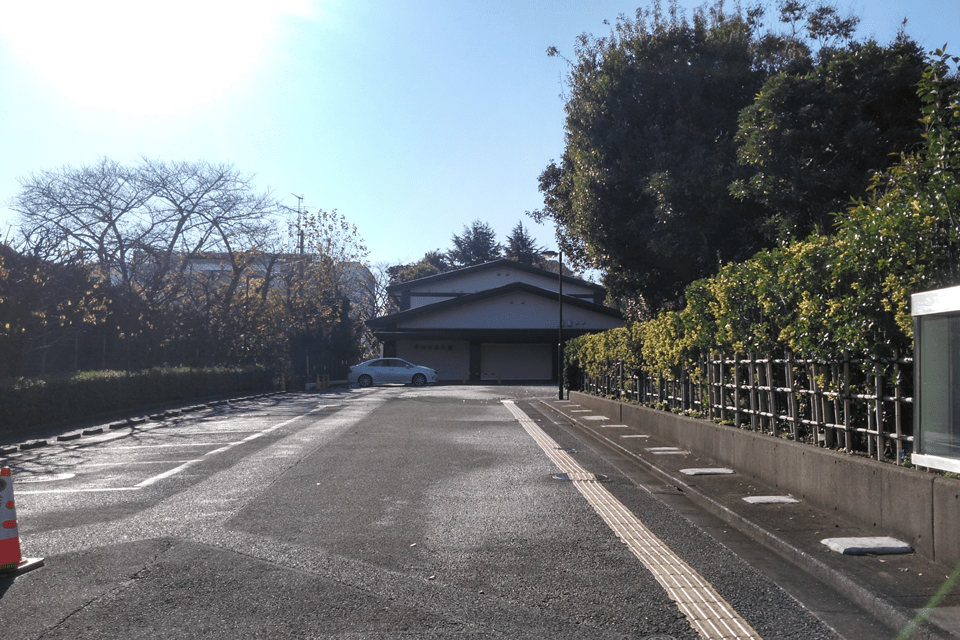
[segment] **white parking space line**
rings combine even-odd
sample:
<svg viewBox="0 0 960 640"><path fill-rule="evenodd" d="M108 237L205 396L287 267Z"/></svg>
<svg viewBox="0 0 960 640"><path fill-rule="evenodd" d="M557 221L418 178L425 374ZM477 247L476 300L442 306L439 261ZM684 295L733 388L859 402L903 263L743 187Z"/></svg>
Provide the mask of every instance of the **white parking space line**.
<svg viewBox="0 0 960 640"><path fill-rule="evenodd" d="M45 494L68 493L82 493L105 492L111 492L134 491L138 490L137 487L117 487L115 488L72 488L60 489L38 490L29 490L25 491L17 490L17 495L32 495Z"/></svg>
<svg viewBox="0 0 960 640"><path fill-rule="evenodd" d="M232 448L233 445L239 443L231 443L227 445L214 450L209 451L204 454L204 458L205 457L217 454Z"/></svg>
<svg viewBox="0 0 960 640"><path fill-rule="evenodd" d="M216 442L181 442L183 443L160 444L151 444L147 443L135 445L129 445L114 447L110 451L121 451L147 449L160 448L173 448L196 447L205 447L221 445L224 443ZM239 444L239 441L229 444Z"/></svg>
<svg viewBox="0 0 960 640"><path fill-rule="evenodd" d="M193 431L189 431L190 435L199 436L197 435L208 436L212 436L232 434L247 434L257 431L253 429L241 430L232 429L230 430L224 430Z"/></svg>
<svg viewBox="0 0 960 640"><path fill-rule="evenodd" d="M230 443L206 454L203 457L188 461L175 468L147 479L134 486L137 488L141 488L149 486L159 481L173 476L202 461L208 456L220 453L228 450L237 445L254 440L292 423L301 418L310 415L318 411L323 407L318 407L306 413L292 418L268 428L254 433L239 441Z"/></svg>
<svg viewBox="0 0 960 640"><path fill-rule="evenodd" d="M201 446L221 446L196 458L184 461L165 461L167 465L176 462L181 462L178 466L146 479L131 487L77 488L54 489L34 491L18 491L19 495L51 493L113 492L120 491L133 491L148 487L160 481L176 475L189 468L206 460L210 456L226 451L236 446L261 437L321 410L326 407L320 406L309 411L267 428L254 432L241 440L227 443L216 442L142 445L112 447L109 451L134 450L168 447ZM121 462L116 464L129 464ZM164 461L158 461L161 465Z"/></svg>
<svg viewBox="0 0 960 640"><path fill-rule="evenodd" d="M614 532L653 575L687 618L693 628L706 640L761 640L756 631L719 595L714 588L658 538L624 505L604 487L571 456L565 451L532 420L510 400L501 401L544 451L571 480L574 485Z"/></svg>
<svg viewBox="0 0 960 640"><path fill-rule="evenodd" d="M174 468L147 479L134 486L137 489L149 486L169 477L175 475L192 466L199 463L205 459L203 458L198 458L196 459L190 460Z"/></svg>
<svg viewBox="0 0 960 640"><path fill-rule="evenodd" d="M160 464L168 464L185 462L185 460L141 460L139 461L122 461L102 463L82 463L82 467L103 467L124 466L124 467L137 465Z"/></svg>

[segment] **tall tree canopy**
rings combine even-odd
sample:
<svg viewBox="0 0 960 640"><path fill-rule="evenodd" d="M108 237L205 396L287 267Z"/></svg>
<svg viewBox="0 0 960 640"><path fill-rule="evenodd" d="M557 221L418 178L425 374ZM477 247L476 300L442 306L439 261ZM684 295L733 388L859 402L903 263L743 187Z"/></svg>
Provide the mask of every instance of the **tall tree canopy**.
<svg viewBox="0 0 960 640"><path fill-rule="evenodd" d="M811 81L824 85L840 80L857 84L847 92L829 93L823 85L816 92L849 123L861 124L846 143L852 149L873 122L880 130L858 156L840 154L837 189L825 199L835 202L839 191L861 193L868 183L871 169L885 167L871 159L910 144L902 114L873 112L895 109L909 102L901 90L915 74L913 44L904 39L882 52L870 44L846 48L859 20L823 3L813 6L798 0L779 0L774 28L764 27L765 7L727 8L721 0L698 8L688 20L673 1L665 8L655 0L649 9L638 9L634 20L621 16L607 37L580 36L568 74L564 151L560 161L550 163L539 178L545 206L532 214L537 221L555 221L564 251L577 263L602 270L612 295L649 311L681 302L685 285L714 272L724 263L742 260L777 240L769 231L778 212L772 199L746 192L758 169L738 162L738 145L748 141L745 133L737 137L742 111L751 107L770 77L801 78L821 70ZM876 96L883 77L897 85L896 96ZM865 65L887 65L874 71L857 67L858 60Z"/></svg>
<svg viewBox="0 0 960 640"><path fill-rule="evenodd" d="M496 233L489 224L475 219L469 226L465 226L462 235L453 234L452 239L453 247L447 254L449 260L454 266L459 267L473 266L494 260L501 257L502 248L496 239Z"/></svg>
<svg viewBox="0 0 960 640"><path fill-rule="evenodd" d="M863 197L874 173L888 168L901 153L915 150L922 140L919 120L921 104L916 88L927 62L918 45L901 34L889 47L872 42L853 43L847 48L826 51L812 70L776 74L767 81L753 103L740 114L738 138L738 161L748 168L749 176L734 181L730 191L740 199L759 201L769 209L766 230L769 241L802 238L816 229L827 229L832 222L832 214L846 209L852 199Z"/></svg>
<svg viewBox="0 0 960 640"><path fill-rule="evenodd" d="M534 215L537 220L552 218L558 225L564 252L576 261L606 271L606 283L615 297L639 291L654 306L680 296L686 283L715 269L719 262L745 257L755 250L753 227L763 211L753 203L737 201L727 191L735 164L734 137L738 115L762 84L763 74L755 68L751 54L751 28L742 13L726 13L719 4L710 10L698 9L688 21L673 3L665 13L657 2L652 9L639 9L635 20L621 17L608 37L581 36L576 49L577 59L568 76L569 94L566 106L566 148L560 164L551 163L539 178L545 207Z"/></svg>
<svg viewBox="0 0 960 640"><path fill-rule="evenodd" d="M79 354L84 325L103 325L111 330L103 332L98 366L110 365L133 369L165 362L202 365L255 362L272 364L277 370L305 363L304 351L334 353L348 353L359 344L354 331L359 308L351 309L348 299L357 296L366 250L355 227L335 211L300 214L284 238L278 205L269 194L253 190L252 179L229 165L203 162L167 162L145 159L131 167L104 158L92 165L39 172L21 180L21 189L11 205L20 215L22 240L4 261L21 272L29 268L50 293L60 281L74 282L83 273L98 293L77 293L76 300L62 295L65 311L6 304L19 285L5 281L10 269L0 265L0 313L43 318L26 341L35 350L72 337ZM79 315L78 309L97 309ZM5 327L0 338L10 337ZM77 268L57 269L61 264Z"/></svg>
<svg viewBox="0 0 960 640"><path fill-rule="evenodd" d="M522 222L518 221L517 225L513 228L510 234L507 238L507 242L505 248L505 257L525 265L529 265L542 266L544 258L541 254L543 249L538 245L534 239L523 226Z"/></svg>
<svg viewBox="0 0 960 640"><path fill-rule="evenodd" d="M390 284L397 284L449 271L451 266L445 253L436 250L427 252L420 260L414 263L393 265L387 268Z"/></svg>
<svg viewBox="0 0 960 640"><path fill-rule="evenodd" d="M846 351L871 380L878 357L891 358L912 351L914 319L910 308L911 293L960 284L960 130L960 84L956 69L960 59L939 49L931 55L918 83L922 140L914 153L901 155L886 171L875 173L871 191L836 215L834 234L815 233L760 252L745 262L726 265L716 274L688 285L683 310L661 312L655 319L634 324L626 335L596 336L594 361L622 359L653 372L678 371L707 353L775 353L787 350L803 357L834 361ZM588 354L589 345L579 344L580 355Z"/></svg>
<svg viewBox="0 0 960 640"><path fill-rule="evenodd" d="M476 220L470 226L465 226L463 234L453 236L454 248L444 253L439 250L429 251L417 262L395 265L383 268L391 285L396 284L445 272L457 268L474 265L504 257L519 263L556 271L558 266L556 261L551 262L542 256L543 248L538 245L533 237L520 220L511 231L503 245L499 244L492 228L486 223ZM565 267L565 273L574 273Z"/></svg>

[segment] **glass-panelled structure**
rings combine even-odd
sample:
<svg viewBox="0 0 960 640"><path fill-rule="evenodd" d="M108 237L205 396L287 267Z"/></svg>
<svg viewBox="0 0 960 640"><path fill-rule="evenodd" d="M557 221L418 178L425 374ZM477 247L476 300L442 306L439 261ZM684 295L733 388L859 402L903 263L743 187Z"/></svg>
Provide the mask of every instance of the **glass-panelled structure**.
<svg viewBox="0 0 960 640"><path fill-rule="evenodd" d="M960 286L945 289L914 294L912 298L912 313L914 317L915 359L914 365L915 377L914 446L913 465L960 473Z"/></svg>

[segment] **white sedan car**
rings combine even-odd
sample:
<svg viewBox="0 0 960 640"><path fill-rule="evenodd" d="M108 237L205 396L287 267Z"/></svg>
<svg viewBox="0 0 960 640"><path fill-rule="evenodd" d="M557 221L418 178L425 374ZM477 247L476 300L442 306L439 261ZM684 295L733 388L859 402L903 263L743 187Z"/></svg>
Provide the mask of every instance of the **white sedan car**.
<svg viewBox="0 0 960 640"><path fill-rule="evenodd" d="M420 386L437 381L437 371L426 367L418 366L399 358L379 358L349 367L348 381L361 387L368 387L374 384L389 383L409 383L415 386Z"/></svg>

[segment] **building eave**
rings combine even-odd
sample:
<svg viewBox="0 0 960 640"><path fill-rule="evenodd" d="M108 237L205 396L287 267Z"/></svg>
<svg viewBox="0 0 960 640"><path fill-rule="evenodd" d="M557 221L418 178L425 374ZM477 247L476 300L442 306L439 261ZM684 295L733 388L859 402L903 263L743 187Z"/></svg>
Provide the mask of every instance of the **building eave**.
<svg viewBox="0 0 960 640"><path fill-rule="evenodd" d="M558 273L530 265L526 265L506 258L496 260L472 266L465 267L388 286L387 292L393 294L404 290L426 286L453 279L474 273L498 269L509 268L524 271L531 274L547 276L557 279ZM570 286L574 285L591 289L596 292L605 293L605 288L600 285L568 275L562 275L562 281Z"/></svg>
<svg viewBox="0 0 960 640"><path fill-rule="evenodd" d="M514 282L503 286L461 296L368 320L367 324L372 330L386 329L390 326L416 318L428 316L438 312L472 304L483 300L515 292L523 292L535 295L550 300L557 300L559 294L522 282ZM610 317L622 320L622 314L618 310L578 298L564 295L561 300L564 306L579 308Z"/></svg>

